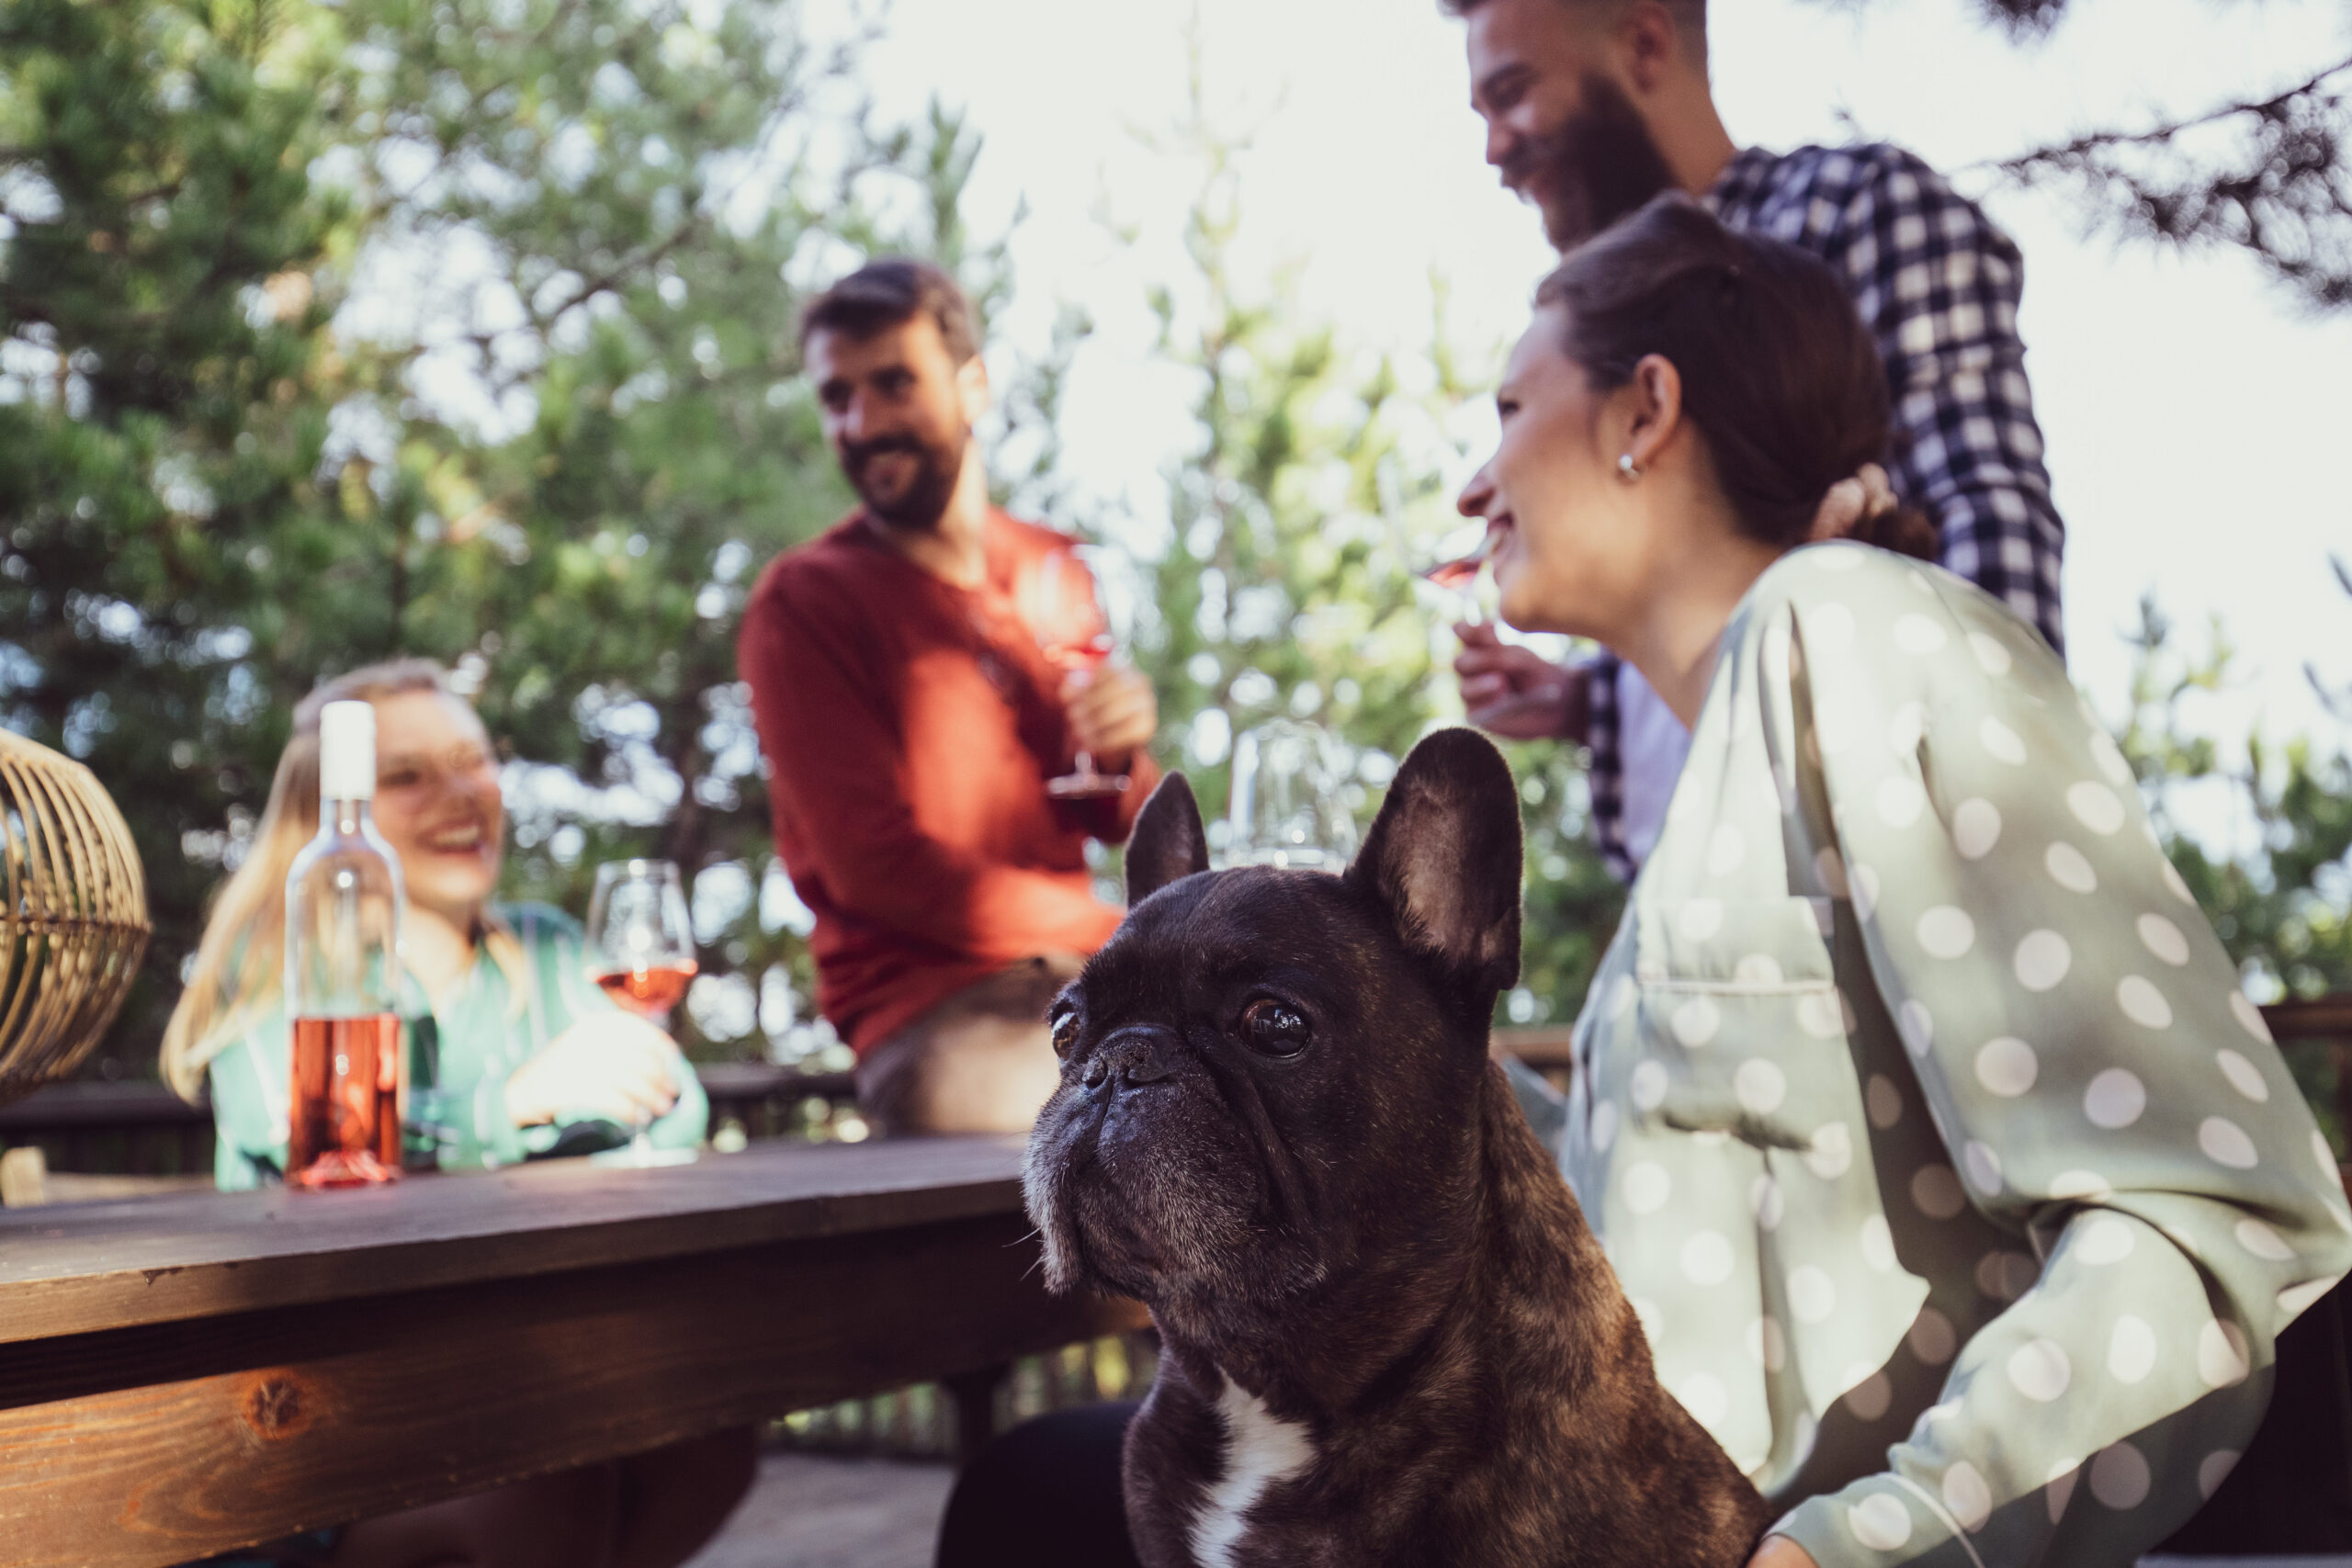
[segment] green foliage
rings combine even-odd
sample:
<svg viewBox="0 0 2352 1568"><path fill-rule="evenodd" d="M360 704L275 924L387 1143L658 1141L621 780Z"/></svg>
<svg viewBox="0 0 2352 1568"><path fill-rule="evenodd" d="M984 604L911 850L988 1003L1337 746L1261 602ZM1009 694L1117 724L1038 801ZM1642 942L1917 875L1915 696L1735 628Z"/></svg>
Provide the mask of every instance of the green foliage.
<svg viewBox="0 0 2352 1568"><path fill-rule="evenodd" d="M970 244L956 214L977 142L946 113L912 130L875 133L844 95L844 54L821 56L798 34L793 0L231 0L5 1L0 17L0 698L9 725L85 759L126 809L147 869L157 931L146 976L105 1050L108 1072L145 1073L210 888L244 849L297 698L323 675L400 652L450 661L506 750L516 834L508 890L581 908L594 862L616 852L667 852L700 872L707 965L808 982L789 897L757 898L770 848L757 752L732 660L735 616L757 568L847 509L800 380L794 327L802 288L881 244L944 254L1002 293L1002 253ZM722 978L693 1013L712 1025L698 1049L733 1051L755 1035L750 985Z"/></svg>
<svg viewBox="0 0 2352 1568"><path fill-rule="evenodd" d="M368 13L360 126L376 140L361 168L384 270L467 307L453 335L430 319L387 344L405 380L382 384L371 404L418 571L402 631L404 646L452 660L479 682L482 716L517 759L510 890L581 909L594 863L625 853L663 853L695 875L725 866L698 900L710 969L721 973L798 959L795 939L753 919L749 898L770 849L758 753L733 659L736 616L759 566L836 518L849 502L797 380L796 259L835 240L817 204L844 193L808 169L818 70L782 6L384 0ZM745 991L730 981L732 1006L692 1010L732 1041L751 1036ZM466 403L413 396L420 364L466 389ZM846 176L854 183L876 165L861 154Z"/></svg>
<svg viewBox="0 0 2352 1568"><path fill-rule="evenodd" d="M2242 769L2228 765L2211 738L2193 728L2185 710L2197 694L2219 692L2230 682L2233 650L2218 625L2200 653L2180 649L2172 624L2146 599L2134 644L2133 710L2121 746L2138 772L2165 849L2259 999L2352 992L2352 753L2328 753L2303 738L2278 747L2253 735ZM2342 1149L2352 1133L2337 1116L2342 1055L2299 1048L2288 1051L2288 1061L2318 1116ZM2207 829L2217 816L2250 831L2251 852L2224 852L2188 829L2191 814Z"/></svg>
<svg viewBox="0 0 2352 1568"><path fill-rule="evenodd" d="M1567 1023L1581 1010L1587 991L1623 913L1627 890L1610 875L1590 839L1585 761L1577 750L1563 742L1511 742L1505 747L1520 783L1527 848L1521 997L1506 997L1498 1021Z"/></svg>
<svg viewBox="0 0 2352 1568"><path fill-rule="evenodd" d="M353 635L382 635L381 536L350 523L342 493L318 482L335 374L309 269L348 243L348 208L311 191L304 171L343 101L330 26L290 28L266 5L105 6L48 0L12 0L0 13L0 699L9 726L85 760L129 809L160 929L123 1030L153 1042L218 861L223 820L259 803L282 739L288 667L309 666L299 685Z"/></svg>
<svg viewBox="0 0 2352 1568"><path fill-rule="evenodd" d="M1170 534L1137 552L1149 604L1134 650L1161 698L1164 753L1186 771L1213 818L1229 795L1232 737L1279 716L1312 719L1340 735L1355 765L1351 801L1365 827L1397 760L1430 727L1461 719L1451 668L1450 604L1417 578L1441 539L1462 531L1442 467L1461 456L1447 419L1475 390L1457 377L1436 290L1430 352L1414 364L1351 353L1306 309L1289 277L1261 286L1236 276L1231 259L1243 209L1236 156L1243 145L1205 120L1196 78L1191 115L1160 142L1199 174L1183 235L1191 270L1153 293L1162 355L1197 378L1195 445L1166 468ZM1528 835L1528 919L1524 991L1504 1002L1506 1020L1524 1022L1575 1013L1623 901L1588 843L1581 778L1566 746L1515 746Z"/></svg>
<svg viewBox="0 0 2352 1568"><path fill-rule="evenodd" d="M2230 682L2233 652L2218 626L2201 654L2186 653L2177 646L2173 626L2149 599L2134 637L2133 714L2121 744L2140 775L2168 853L2257 994L2313 997L2352 989L2352 756L2326 752L2306 738L2275 746L2258 733L2249 739L2243 768L2229 767L2211 737L2193 730L2182 710L2194 693L2222 691ZM2200 791L2209 814L2218 794L2232 818L2250 829L2251 852L2232 859L2189 835L2183 821L2190 791Z"/></svg>
<svg viewBox="0 0 2352 1568"><path fill-rule="evenodd" d="M962 214L979 141L944 108L911 128L877 128L844 94L844 62L800 36L793 0L0 1L0 716L86 761L127 808L148 870L158 930L147 976L109 1046L115 1070L145 1071L210 888L258 815L293 702L322 674L404 651L451 661L506 749L515 829L508 890L581 908L593 864L616 853L665 852L695 873L709 980L689 1013L699 1055L752 1050L762 995L809 994L804 915L773 874L760 761L732 656L737 615L758 568L849 506L800 379L794 324L803 290L882 248L928 254L960 272L985 317L1011 293L1005 244L976 242ZM1088 321L1066 310L1046 355L1001 387L997 491L1022 510L1128 547L1137 660L1161 693L1164 752L1218 809L1235 733L1281 715L1316 718L1348 740L1357 816L1367 822L1396 761L1430 725L1458 720L1446 603L1415 577L1456 524L1443 476L1462 457L1451 417L1470 396L1435 288L1426 352L1363 355L1305 307L1295 278L1237 276L1241 143L1205 122L1196 85L1191 115L1162 144L1196 170L1182 274L1154 293L1162 354L1196 378L1193 440L1166 466L1169 528L1158 537L1088 505L1062 463L1059 401ZM2182 698L2226 679L2226 652L2185 661L2150 612L2130 743L2181 870L2248 971L2297 995L2352 988L2352 763L2305 743L2256 747L2247 771L2230 776L2181 716ZM1567 747L1515 745L1528 839L1526 978L1504 1015L1522 1023L1573 1014L1623 902L1587 844L1584 780ZM2261 846L2243 862L2214 858L2177 830L2174 791L2234 791Z"/></svg>

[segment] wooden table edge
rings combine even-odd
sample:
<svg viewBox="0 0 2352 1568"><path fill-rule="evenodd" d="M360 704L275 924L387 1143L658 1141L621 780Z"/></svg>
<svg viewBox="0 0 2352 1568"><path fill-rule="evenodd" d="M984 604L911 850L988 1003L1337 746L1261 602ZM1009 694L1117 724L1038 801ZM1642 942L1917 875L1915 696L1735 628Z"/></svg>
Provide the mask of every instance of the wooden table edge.
<svg viewBox="0 0 2352 1568"><path fill-rule="evenodd" d="M559 1185L501 1205L522 1223L504 1228L389 1242L355 1230L344 1244L306 1251L239 1253L224 1247L180 1263L152 1248L118 1268L0 1279L0 1345L273 1308L309 1305L379 1293L388 1276L417 1290L496 1280L531 1278L613 1264L651 1264L690 1254L869 1233L1023 1212L1019 1175L969 1173L940 1181L873 1182L870 1157L834 1191L817 1190L563 1223ZM115 1225L139 1213L129 1203L26 1211L50 1240L79 1217L103 1215ZM339 1195L322 1194L291 1201L331 1206ZM156 1200L153 1210L166 1216L180 1200ZM726 1156L720 1170L747 1156ZM8 1238L0 1229L0 1260Z"/></svg>

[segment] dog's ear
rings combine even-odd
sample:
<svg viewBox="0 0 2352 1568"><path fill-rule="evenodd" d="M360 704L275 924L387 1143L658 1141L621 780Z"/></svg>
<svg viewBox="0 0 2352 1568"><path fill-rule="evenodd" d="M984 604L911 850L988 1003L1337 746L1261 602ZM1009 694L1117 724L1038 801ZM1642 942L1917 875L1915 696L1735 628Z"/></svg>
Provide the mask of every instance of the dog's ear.
<svg viewBox="0 0 2352 1568"><path fill-rule="evenodd" d="M1125 852L1125 871L1128 906L1133 908L1161 887L1185 876L1208 869L1207 845L1202 818L1193 794L1182 772L1167 774L1138 814Z"/></svg>
<svg viewBox="0 0 2352 1568"><path fill-rule="evenodd" d="M1494 744L1466 728L1436 731L1417 745L1401 766L1359 855L1345 874L1348 882L1384 904L1408 947L1430 958L1471 1008L1491 1007L1494 996L1517 979L1520 965L1521 845L1517 791L1508 765Z"/></svg>

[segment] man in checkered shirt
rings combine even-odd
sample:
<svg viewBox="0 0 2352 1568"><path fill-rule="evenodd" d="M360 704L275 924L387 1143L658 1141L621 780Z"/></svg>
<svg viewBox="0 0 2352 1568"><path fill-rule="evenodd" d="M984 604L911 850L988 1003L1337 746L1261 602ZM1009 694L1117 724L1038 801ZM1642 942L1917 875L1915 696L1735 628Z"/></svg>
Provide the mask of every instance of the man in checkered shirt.
<svg viewBox="0 0 2352 1568"><path fill-rule="evenodd" d="M1889 463L1895 491L1941 525L1944 565L2004 600L2063 652L2058 579L2064 533L2052 503L2015 321L2023 281L2018 249L1987 218L1917 157L1884 144L1776 153L1736 147L1714 107L1707 78L1705 0L1441 0L1467 22L1474 107L1487 124L1487 156L1507 185L1540 209L1552 243L1565 252L1669 187L1702 197L1728 226L1769 234L1816 253L1845 278L1887 365L1898 443ZM1629 880L1656 840L1688 746L1688 732L1630 666L1606 653L1556 667L1479 627L1465 627L1457 669L1472 722L1510 738L1566 737L1589 745L1595 838L1612 872ZM1483 512L1487 488L1481 475L1461 499L1465 513Z"/></svg>

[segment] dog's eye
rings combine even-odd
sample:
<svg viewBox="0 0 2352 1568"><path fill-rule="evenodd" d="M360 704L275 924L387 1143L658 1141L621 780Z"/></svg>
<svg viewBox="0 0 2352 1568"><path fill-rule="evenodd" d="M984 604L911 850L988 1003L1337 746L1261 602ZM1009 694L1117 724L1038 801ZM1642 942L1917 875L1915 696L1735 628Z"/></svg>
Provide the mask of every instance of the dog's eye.
<svg viewBox="0 0 2352 1568"><path fill-rule="evenodd" d="M1306 1020L1298 1010L1285 1003L1272 999L1261 999L1250 1004L1242 1016L1241 1030L1245 1043L1262 1054L1281 1057L1295 1055L1308 1044L1310 1031Z"/></svg>
<svg viewBox="0 0 2352 1568"><path fill-rule="evenodd" d="M1055 1017L1051 1023L1051 1045L1057 1057L1067 1058L1077 1043L1080 1032L1079 1016L1073 1011L1065 1011Z"/></svg>

